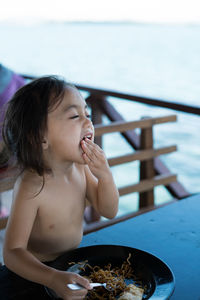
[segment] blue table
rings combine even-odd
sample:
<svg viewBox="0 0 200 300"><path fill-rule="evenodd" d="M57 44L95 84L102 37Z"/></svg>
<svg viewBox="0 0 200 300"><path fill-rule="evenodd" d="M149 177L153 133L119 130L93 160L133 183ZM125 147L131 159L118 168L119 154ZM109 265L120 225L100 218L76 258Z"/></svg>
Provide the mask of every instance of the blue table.
<svg viewBox="0 0 200 300"><path fill-rule="evenodd" d="M200 300L200 194L198 194L168 205L147 213L89 234L83 237L80 247L103 244L109 244L127 246L137 248L151 253L167 263L174 273L176 282L175 290L171 298L174 300Z"/></svg>

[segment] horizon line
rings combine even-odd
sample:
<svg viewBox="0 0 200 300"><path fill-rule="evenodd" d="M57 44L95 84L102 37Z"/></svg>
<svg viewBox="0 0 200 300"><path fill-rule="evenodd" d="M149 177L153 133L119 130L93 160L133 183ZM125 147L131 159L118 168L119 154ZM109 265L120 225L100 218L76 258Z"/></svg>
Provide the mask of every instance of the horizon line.
<svg viewBox="0 0 200 300"><path fill-rule="evenodd" d="M133 20L83 20L64 20L42 19L38 19L32 18L34 19L29 19L23 18L25 19L10 19L0 20L0 24L6 23L15 24L45 24L49 23L54 24L52 23L61 24L111 24L133 24L137 25L141 24L148 25L187 25L200 25L200 21L151 21L139 20L141 21Z"/></svg>

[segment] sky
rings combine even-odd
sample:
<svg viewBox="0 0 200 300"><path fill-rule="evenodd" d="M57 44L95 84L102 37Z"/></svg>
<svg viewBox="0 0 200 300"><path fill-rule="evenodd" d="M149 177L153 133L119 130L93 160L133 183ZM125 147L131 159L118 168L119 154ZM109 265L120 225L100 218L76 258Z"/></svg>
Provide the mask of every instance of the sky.
<svg viewBox="0 0 200 300"><path fill-rule="evenodd" d="M26 22L49 21L125 21L142 22L165 23L200 23L200 0L99 0L70 0L36 0L32 1L24 0L0 0L0 21Z"/></svg>

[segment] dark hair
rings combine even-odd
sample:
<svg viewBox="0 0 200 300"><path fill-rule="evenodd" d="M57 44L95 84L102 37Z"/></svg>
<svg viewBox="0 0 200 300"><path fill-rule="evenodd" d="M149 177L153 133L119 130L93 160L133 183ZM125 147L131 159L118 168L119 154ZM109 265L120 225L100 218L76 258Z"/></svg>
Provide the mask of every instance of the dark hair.
<svg viewBox="0 0 200 300"><path fill-rule="evenodd" d="M34 80L27 84L17 91L11 100L9 101L3 125L2 133L3 139L7 149L17 162L22 169L28 169L36 171L41 177L47 170L43 158L43 152L42 143L45 131L47 128L47 118L48 112L58 105L62 101L66 88L72 86L71 84L56 76L47 76Z"/></svg>

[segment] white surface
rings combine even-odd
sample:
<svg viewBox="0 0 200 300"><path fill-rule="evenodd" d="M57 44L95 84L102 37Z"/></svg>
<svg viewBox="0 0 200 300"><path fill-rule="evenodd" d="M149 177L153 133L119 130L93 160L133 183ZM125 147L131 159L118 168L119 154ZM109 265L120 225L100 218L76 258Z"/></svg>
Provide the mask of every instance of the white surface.
<svg viewBox="0 0 200 300"><path fill-rule="evenodd" d="M83 287L77 284L70 284L66 285L71 289L74 290L82 289ZM94 288L92 287L104 286L106 289L106 283L90 283L91 287Z"/></svg>

